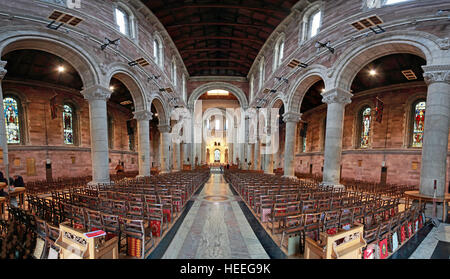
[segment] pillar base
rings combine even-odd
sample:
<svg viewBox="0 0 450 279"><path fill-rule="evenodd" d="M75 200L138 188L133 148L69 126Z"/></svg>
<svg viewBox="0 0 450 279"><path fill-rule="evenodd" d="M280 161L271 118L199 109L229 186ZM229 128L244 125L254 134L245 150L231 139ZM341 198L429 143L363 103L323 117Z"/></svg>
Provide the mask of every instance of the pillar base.
<svg viewBox="0 0 450 279"><path fill-rule="evenodd" d="M285 178L298 180L296 179L299 179L295 176L292 176L284 175L281 177Z"/></svg>
<svg viewBox="0 0 450 279"><path fill-rule="evenodd" d="M109 180L107 181L99 181L101 182L96 181L92 181L87 183L87 186L98 186L100 184L106 184L115 183Z"/></svg>
<svg viewBox="0 0 450 279"><path fill-rule="evenodd" d="M145 178L147 177L150 177L152 175L139 175L135 177L138 179Z"/></svg>
<svg viewBox="0 0 450 279"><path fill-rule="evenodd" d="M318 185L321 187L331 187L335 190L345 190L345 186L341 184L339 184L328 182L323 182Z"/></svg>

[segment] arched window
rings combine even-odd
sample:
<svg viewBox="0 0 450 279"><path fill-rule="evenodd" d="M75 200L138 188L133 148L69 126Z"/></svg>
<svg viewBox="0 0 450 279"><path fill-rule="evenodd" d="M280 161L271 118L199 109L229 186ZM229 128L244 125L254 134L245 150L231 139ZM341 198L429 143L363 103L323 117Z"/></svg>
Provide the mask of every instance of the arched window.
<svg viewBox="0 0 450 279"><path fill-rule="evenodd" d="M154 59L156 64L161 68L163 67L163 54L164 56L163 48L163 44L161 39L158 34L154 34L153 49L153 53Z"/></svg>
<svg viewBox="0 0 450 279"><path fill-rule="evenodd" d="M118 6L115 10L115 15L116 23L120 32L125 35L127 36L131 36L132 34L131 25L131 21L129 13L123 9L124 8Z"/></svg>
<svg viewBox="0 0 450 279"><path fill-rule="evenodd" d="M187 92L186 91L186 78L184 72L182 75L182 96L184 101L188 101L186 99L187 96L186 95Z"/></svg>
<svg viewBox="0 0 450 279"><path fill-rule="evenodd" d="M283 33L278 39L275 45L274 49L273 68L272 70L275 71L281 64L282 60L284 56L284 53L285 37Z"/></svg>
<svg viewBox="0 0 450 279"><path fill-rule="evenodd" d="M318 34L320 29L321 23L322 14L320 10L316 10L311 16L309 20L308 39L313 37L317 35Z"/></svg>
<svg viewBox="0 0 450 279"><path fill-rule="evenodd" d="M65 144L69 144L73 145L75 136L74 135L74 112L73 108L69 105L68 104L64 104L63 109L63 122L64 142Z"/></svg>
<svg viewBox="0 0 450 279"><path fill-rule="evenodd" d="M305 13L304 12L302 23L303 21L302 30L301 43L302 43L317 35L319 33L322 22L322 14L321 7L319 4L315 4L308 8Z"/></svg>
<svg viewBox="0 0 450 279"><path fill-rule="evenodd" d="M171 76L173 84L176 88L177 84L177 68L175 59L173 59L172 62L172 66L171 68L172 74Z"/></svg>
<svg viewBox="0 0 450 279"><path fill-rule="evenodd" d="M20 144L22 140L21 134L20 117L21 117L20 112L20 105L19 101L15 98L11 96L8 96L3 99L4 112L5 116L5 123L7 142L9 144Z"/></svg>
<svg viewBox="0 0 450 279"><path fill-rule="evenodd" d="M414 103L412 109L412 116L413 116L411 128L412 129L411 134L411 147L416 147L421 148L423 144L424 128L425 121L425 117L426 101L422 99L415 102Z"/></svg>
<svg viewBox="0 0 450 279"><path fill-rule="evenodd" d="M264 62L264 57L262 57L260 61L259 68L259 84L258 89L261 90L263 86L264 82L265 71Z"/></svg>
<svg viewBox="0 0 450 279"><path fill-rule="evenodd" d="M370 139L370 131L372 119L371 118L371 108L368 106L366 106L361 109L359 114L360 128L360 142L359 147L362 148L367 148L369 147Z"/></svg>
<svg viewBox="0 0 450 279"><path fill-rule="evenodd" d="M250 90L250 102L252 102L254 94L254 75L252 74L250 78L249 88Z"/></svg>

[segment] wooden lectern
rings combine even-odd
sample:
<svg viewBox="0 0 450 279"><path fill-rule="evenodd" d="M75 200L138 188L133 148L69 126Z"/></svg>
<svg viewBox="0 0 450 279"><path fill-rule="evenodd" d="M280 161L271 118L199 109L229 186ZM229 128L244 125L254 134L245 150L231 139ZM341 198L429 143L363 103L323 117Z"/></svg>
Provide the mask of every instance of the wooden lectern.
<svg viewBox="0 0 450 279"><path fill-rule="evenodd" d="M330 235L325 232L320 233L320 243L319 243L306 236L305 257L307 259L362 259L362 248L367 245L363 237L363 224L356 223L348 230L338 229L336 234Z"/></svg>
<svg viewBox="0 0 450 279"><path fill-rule="evenodd" d="M106 242L105 236L102 236L89 238L85 235L86 231L75 229L70 226L70 222L65 222L60 224L59 228L60 232L59 236L55 243L56 246L60 247L60 259L119 259L118 242L118 237L114 237Z"/></svg>

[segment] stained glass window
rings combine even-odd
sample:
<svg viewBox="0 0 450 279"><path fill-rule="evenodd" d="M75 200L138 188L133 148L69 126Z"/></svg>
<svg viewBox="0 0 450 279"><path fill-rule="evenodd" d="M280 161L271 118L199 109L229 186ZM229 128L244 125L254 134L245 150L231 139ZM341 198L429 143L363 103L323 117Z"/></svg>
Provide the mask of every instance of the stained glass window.
<svg viewBox="0 0 450 279"><path fill-rule="evenodd" d="M302 152L306 152L306 137L303 137L302 146Z"/></svg>
<svg viewBox="0 0 450 279"><path fill-rule="evenodd" d="M371 108L369 107L365 107L361 112L361 128L360 147L363 148L367 148L369 145L370 134L371 118Z"/></svg>
<svg viewBox="0 0 450 279"><path fill-rule="evenodd" d="M7 141L8 144L15 144L20 143L21 138L20 137L20 129L19 116L18 101L11 97L6 97L3 101L4 110L5 118L6 131Z"/></svg>
<svg viewBox="0 0 450 279"><path fill-rule="evenodd" d="M64 105L63 110L63 115L64 139L64 143L67 144L74 144L74 139L73 120L73 109L68 105Z"/></svg>
<svg viewBox="0 0 450 279"><path fill-rule="evenodd" d="M414 120L412 136L412 147L422 147L423 142L424 128L425 118L425 114L426 102L424 101L420 101L415 103L414 108Z"/></svg>

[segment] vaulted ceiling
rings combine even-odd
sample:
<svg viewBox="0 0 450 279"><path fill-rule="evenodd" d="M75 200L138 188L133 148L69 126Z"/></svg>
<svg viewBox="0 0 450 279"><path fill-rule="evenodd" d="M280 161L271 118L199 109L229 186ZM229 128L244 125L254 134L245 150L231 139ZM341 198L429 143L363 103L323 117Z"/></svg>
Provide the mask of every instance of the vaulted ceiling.
<svg viewBox="0 0 450 279"><path fill-rule="evenodd" d="M222 0L218 1L204 0L142 0L157 17L166 29L177 47L191 76L247 76L250 68L260 50L272 32L289 14L292 7L299 0Z"/></svg>

